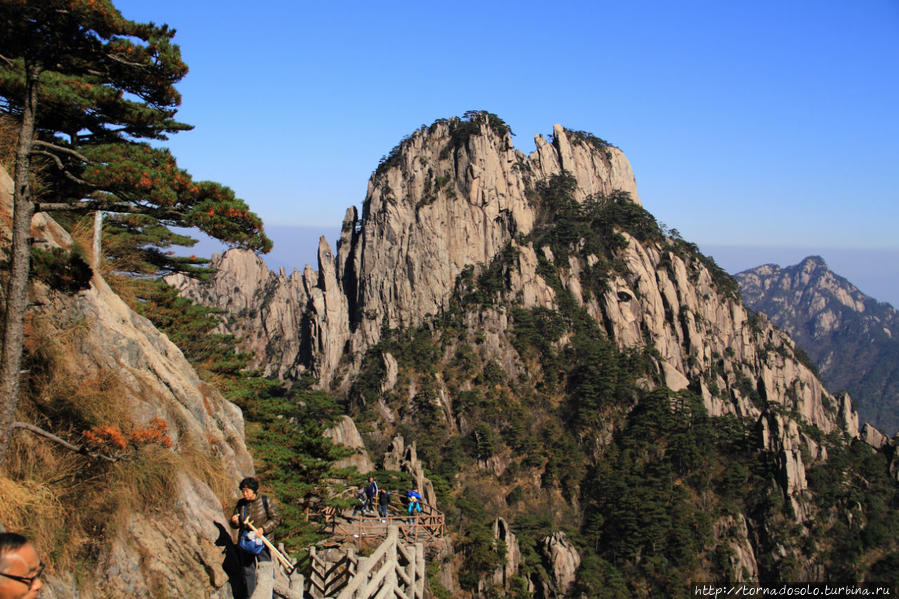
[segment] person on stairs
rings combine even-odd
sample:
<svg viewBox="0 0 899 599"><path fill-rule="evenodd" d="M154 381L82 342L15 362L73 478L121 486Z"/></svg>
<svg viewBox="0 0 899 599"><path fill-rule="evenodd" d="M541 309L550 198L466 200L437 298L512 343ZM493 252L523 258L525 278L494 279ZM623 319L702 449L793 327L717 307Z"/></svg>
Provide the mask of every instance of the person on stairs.
<svg viewBox="0 0 899 599"><path fill-rule="evenodd" d="M384 489L380 489L379 493L378 502L378 513L381 518L386 518L388 515L390 500L390 493Z"/></svg>
<svg viewBox="0 0 899 599"><path fill-rule="evenodd" d="M371 474L368 478L369 484L365 489L366 501L366 511L373 513L374 511L374 504L378 497L378 485Z"/></svg>
<svg viewBox="0 0 899 599"><path fill-rule="evenodd" d="M269 599L273 597L274 575L274 563L269 549L260 542L254 543L258 535L264 535L266 539L273 543L272 532L282 519L273 500L267 496L258 493L259 483L255 478L249 477L240 481L239 488L243 497L237 503L230 521L231 528L238 529L240 553L248 599ZM249 528L248 523L257 529L255 533ZM249 538L247 543L244 536Z"/></svg>

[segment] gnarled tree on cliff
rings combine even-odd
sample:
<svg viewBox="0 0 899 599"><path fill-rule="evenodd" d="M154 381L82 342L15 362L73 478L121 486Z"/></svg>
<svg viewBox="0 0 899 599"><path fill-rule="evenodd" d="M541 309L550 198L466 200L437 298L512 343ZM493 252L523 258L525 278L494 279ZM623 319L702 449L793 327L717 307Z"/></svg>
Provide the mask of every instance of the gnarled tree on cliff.
<svg viewBox="0 0 899 599"><path fill-rule="evenodd" d="M3 346L0 361L0 465L5 458L17 403L30 263L30 224L34 212L54 210L99 211L142 216L151 224L192 226L233 245L266 252L272 244L262 233L262 223L229 188L210 182L194 182L166 149L149 145L148 140L166 140L168 135L191 127L174 119L181 98L174 86L188 72L177 45L171 43L175 32L166 25L142 24L125 19L109 0L45 0L41 2L2 0L0 4L0 110L18 120L11 258L3 326ZM42 165L40 193L35 192L33 165Z"/></svg>

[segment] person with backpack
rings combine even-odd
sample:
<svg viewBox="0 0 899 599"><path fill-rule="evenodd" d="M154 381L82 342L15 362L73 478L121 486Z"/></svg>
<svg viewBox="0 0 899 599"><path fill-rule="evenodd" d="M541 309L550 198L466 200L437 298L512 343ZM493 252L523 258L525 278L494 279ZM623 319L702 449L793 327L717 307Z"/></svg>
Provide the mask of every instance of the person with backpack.
<svg viewBox="0 0 899 599"><path fill-rule="evenodd" d="M267 496L258 493L259 483L255 478L249 477L240 481L239 488L243 496L237 503L230 521L231 528L238 529L238 544L248 599L268 599L273 596L274 574L274 564L270 551L256 535L262 535L273 544L272 532L280 522L281 518L274 501ZM251 523L256 531L251 530L247 522Z"/></svg>
<svg viewBox="0 0 899 599"><path fill-rule="evenodd" d="M416 511L420 515L422 511L421 502L422 497L416 487L407 493L408 503L408 513L410 517L408 521L411 524L415 523L413 517Z"/></svg>

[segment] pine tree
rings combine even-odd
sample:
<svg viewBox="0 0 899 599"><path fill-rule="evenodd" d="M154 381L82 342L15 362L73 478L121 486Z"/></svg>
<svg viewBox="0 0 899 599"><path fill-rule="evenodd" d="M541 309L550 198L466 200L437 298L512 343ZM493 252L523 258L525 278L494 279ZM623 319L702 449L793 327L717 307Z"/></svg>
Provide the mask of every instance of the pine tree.
<svg viewBox="0 0 899 599"><path fill-rule="evenodd" d="M165 226L194 226L227 243L266 252L272 245L263 233L261 221L227 188L212 182L194 182L187 172L179 168L169 150L149 144L191 127L174 119L181 98L174 86L188 72L177 45L171 43L175 32L166 25L143 24L124 19L110 0L0 0L0 109L20 122L16 156L11 263L3 325L3 348L0 357L0 465L5 459L17 401L28 286L31 218L36 211L61 210L97 211L146 216ZM35 195L33 166L42 165L40 199Z"/></svg>

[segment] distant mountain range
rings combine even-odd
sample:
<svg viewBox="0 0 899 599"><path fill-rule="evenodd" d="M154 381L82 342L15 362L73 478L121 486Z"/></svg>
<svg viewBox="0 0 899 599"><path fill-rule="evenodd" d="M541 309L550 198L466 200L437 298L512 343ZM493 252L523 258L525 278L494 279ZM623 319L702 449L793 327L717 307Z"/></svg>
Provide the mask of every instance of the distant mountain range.
<svg viewBox="0 0 899 599"><path fill-rule="evenodd" d="M783 268L773 264L768 264L736 274L744 301L751 309L764 313L777 325L789 333L817 365L822 379L831 391L848 390L855 402L862 420L870 422L890 436L899 432L899 312L889 304L880 302L864 294L844 278L832 272L820 256L809 256L796 265Z"/></svg>

